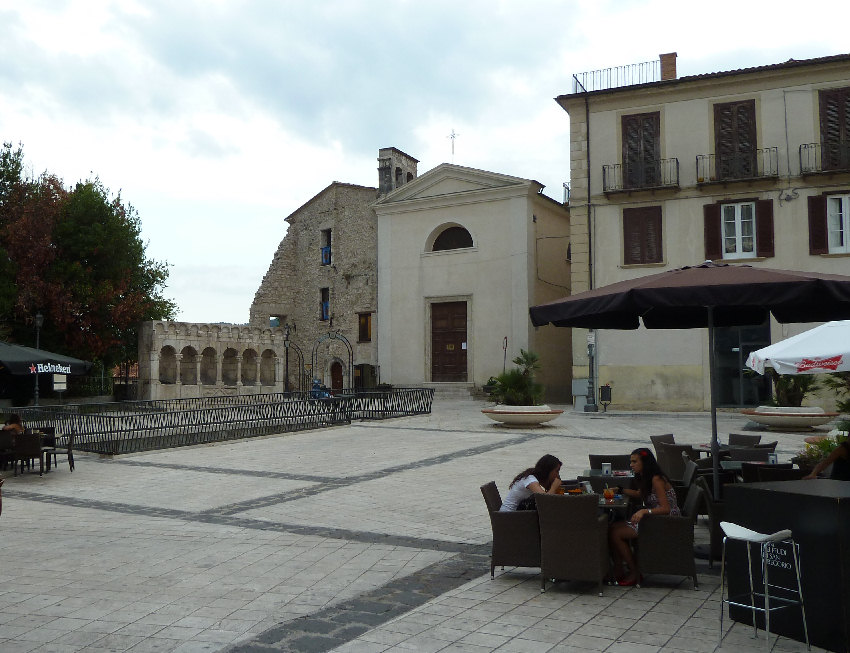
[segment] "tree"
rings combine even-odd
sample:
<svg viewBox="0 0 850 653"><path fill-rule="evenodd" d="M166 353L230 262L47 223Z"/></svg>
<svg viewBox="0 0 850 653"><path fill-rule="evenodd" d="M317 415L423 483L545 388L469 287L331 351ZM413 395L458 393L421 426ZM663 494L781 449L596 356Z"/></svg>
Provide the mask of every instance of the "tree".
<svg viewBox="0 0 850 653"><path fill-rule="evenodd" d="M27 345L33 340L33 316L40 311L45 317L40 339L44 347L89 360L99 360L108 369L117 363L137 359L137 326L140 321L172 318L177 307L162 295L168 275L167 265L147 258L138 213L118 195L113 198L98 178L77 183L72 190L65 190L60 179L45 172L38 178L28 179L23 176L22 147L15 150L5 142L0 157L0 315L9 327L12 338Z"/></svg>

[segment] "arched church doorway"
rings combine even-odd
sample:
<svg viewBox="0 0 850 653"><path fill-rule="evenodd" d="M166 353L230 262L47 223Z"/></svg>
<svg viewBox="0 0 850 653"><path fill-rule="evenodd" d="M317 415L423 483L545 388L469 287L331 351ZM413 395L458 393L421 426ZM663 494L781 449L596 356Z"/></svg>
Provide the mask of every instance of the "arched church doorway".
<svg viewBox="0 0 850 653"><path fill-rule="evenodd" d="M330 365L331 383L331 389L335 391L342 390L343 388L343 369L342 365L339 361L335 361Z"/></svg>

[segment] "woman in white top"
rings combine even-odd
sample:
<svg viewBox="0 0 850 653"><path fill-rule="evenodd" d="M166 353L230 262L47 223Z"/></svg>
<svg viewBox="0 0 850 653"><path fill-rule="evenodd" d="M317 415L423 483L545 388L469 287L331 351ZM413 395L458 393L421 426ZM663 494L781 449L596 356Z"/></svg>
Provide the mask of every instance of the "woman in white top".
<svg viewBox="0 0 850 653"><path fill-rule="evenodd" d="M561 485L561 480L558 475L562 465L561 461L553 455L547 454L538 460L535 466L527 469L517 475L510 484L508 492L503 501L500 511L513 511L525 508L534 509L533 503L529 504L529 500L533 501L533 494L540 493L546 493L555 494ZM527 505L521 505L524 501Z"/></svg>

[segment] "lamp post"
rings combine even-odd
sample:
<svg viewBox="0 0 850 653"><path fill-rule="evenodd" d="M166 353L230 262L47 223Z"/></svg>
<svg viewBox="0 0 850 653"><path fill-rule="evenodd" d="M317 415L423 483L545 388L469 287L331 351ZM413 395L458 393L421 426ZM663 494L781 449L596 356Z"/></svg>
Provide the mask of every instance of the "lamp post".
<svg viewBox="0 0 850 653"><path fill-rule="evenodd" d="M296 326L294 322L290 323L286 322L283 326L284 330L285 364L285 369L284 388L285 392L289 393L289 354L290 338L291 332L296 330Z"/></svg>
<svg viewBox="0 0 850 653"><path fill-rule="evenodd" d="M36 350L40 350L40 330L43 325L44 317L39 311L35 316L36 338ZM34 405L39 406L39 374L37 368L36 370L34 400Z"/></svg>

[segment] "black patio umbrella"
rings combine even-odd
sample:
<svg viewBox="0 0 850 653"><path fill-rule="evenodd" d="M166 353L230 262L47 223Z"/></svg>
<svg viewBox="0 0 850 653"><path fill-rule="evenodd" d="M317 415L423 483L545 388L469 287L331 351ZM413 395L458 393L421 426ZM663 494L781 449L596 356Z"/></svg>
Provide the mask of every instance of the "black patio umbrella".
<svg viewBox="0 0 850 653"><path fill-rule="evenodd" d="M27 375L39 373L56 373L74 375L83 375L91 368L91 363L83 360L46 351L0 341L0 370L5 370L14 375Z"/></svg>
<svg viewBox="0 0 850 653"><path fill-rule="evenodd" d="M531 321L536 327L551 323L557 326L602 329L637 329L641 322L648 329L709 328L709 364L712 446L715 497L719 492L719 463L716 414L714 327L761 324L771 312L780 323L825 321L850 318L850 276L761 268L744 265L715 264L708 261L700 265L685 267L615 283L530 308Z"/></svg>

